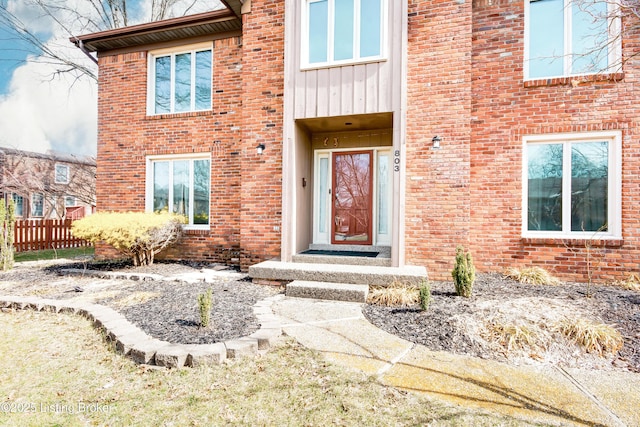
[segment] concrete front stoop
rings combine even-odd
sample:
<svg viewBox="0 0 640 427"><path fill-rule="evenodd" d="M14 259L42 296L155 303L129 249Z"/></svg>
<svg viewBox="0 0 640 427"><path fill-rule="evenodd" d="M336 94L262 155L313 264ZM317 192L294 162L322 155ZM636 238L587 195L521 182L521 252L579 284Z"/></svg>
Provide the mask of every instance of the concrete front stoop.
<svg viewBox="0 0 640 427"><path fill-rule="evenodd" d="M307 298L327 300L355 302L365 303L368 293L368 285L352 284L345 284L322 282L296 280L286 285L286 296L290 297Z"/></svg>

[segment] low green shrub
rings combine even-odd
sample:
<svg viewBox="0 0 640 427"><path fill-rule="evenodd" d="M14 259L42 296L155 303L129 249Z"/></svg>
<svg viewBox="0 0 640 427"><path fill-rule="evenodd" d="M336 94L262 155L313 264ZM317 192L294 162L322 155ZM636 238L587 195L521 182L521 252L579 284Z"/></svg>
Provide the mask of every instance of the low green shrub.
<svg viewBox="0 0 640 427"><path fill-rule="evenodd" d="M431 294L431 286L427 280L423 280L419 288L419 299L420 307L422 311L426 311L430 305L432 297Z"/></svg>
<svg viewBox="0 0 640 427"><path fill-rule="evenodd" d="M454 281L456 293L457 295L465 297L470 297L472 293L472 288L475 281L475 269L472 257L470 252L466 252L462 246L458 246L456 249L455 265L452 271L452 276Z"/></svg>
<svg viewBox="0 0 640 427"><path fill-rule="evenodd" d="M211 311L213 300L212 294L212 290L208 289L206 293L198 295L198 304L200 316L200 322L202 327L206 328L209 326L211 318Z"/></svg>
<svg viewBox="0 0 640 427"><path fill-rule="evenodd" d="M94 214L74 222L72 226L72 234L76 237L95 243L103 242L112 246L121 253L131 258L135 266L153 264L155 255L164 249L177 242L183 234L182 226L185 222L185 217L165 212L155 213L132 212L128 213L118 212L105 212Z"/></svg>
<svg viewBox="0 0 640 427"><path fill-rule="evenodd" d="M10 199L7 205L4 199L0 199L0 266L3 271L12 270L15 260L14 256L15 218L15 207L12 199Z"/></svg>

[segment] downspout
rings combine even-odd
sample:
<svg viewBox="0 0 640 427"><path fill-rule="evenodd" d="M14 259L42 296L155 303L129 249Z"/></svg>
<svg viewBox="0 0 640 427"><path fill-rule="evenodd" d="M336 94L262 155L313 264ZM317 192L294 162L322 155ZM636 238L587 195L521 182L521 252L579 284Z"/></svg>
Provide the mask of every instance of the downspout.
<svg viewBox="0 0 640 427"><path fill-rule="evenodd" d="M97 65L98 65L98 60L85 48L83 43L82 40L78 39L79 38L74 37L74 44L89 58Z"/></svg>

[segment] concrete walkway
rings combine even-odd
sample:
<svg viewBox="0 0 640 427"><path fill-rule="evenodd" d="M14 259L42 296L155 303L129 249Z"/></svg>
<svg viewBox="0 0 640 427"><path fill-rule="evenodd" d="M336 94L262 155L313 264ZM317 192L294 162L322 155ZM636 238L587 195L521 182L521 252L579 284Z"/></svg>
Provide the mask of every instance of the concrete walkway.
<svg viewBox="0 0 640 427"><path fill-rule="evenodd" d="M322 353L329 361L345 367L357 369L376 377L384 384L467 407L475 407L533 422L563 425L640 426L640 375L626 372L565 369L548 366L515 366L477 358L430 351L423 346L414 344L387 333L369 323L363 316L360 304L283 297L273 303L272 308L281 321L283 332L299 341L302 345Z"/></svg>

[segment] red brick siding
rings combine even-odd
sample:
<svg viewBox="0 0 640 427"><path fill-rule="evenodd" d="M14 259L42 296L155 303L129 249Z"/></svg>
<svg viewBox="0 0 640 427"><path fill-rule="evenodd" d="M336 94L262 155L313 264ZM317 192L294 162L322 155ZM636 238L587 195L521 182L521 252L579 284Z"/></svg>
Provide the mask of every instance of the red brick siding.
<svg viewBox="0 0 640 427"><path fill-rule="evenodd" d="M277 0L252 0L251 5L251 13L243 15L243 87L244 103L244 113L241 177L241 208L240 212L241 230L242 267L245 268L259 261L279 256L280 252L282 208L282 145L283 123L284 59L284 8L285 2ZM256 154L256 147L260 142L267 147L261 156Z"/></svg>
<svg viewBox="0 0 640 427"><path fill-rule="evenodd" d="M210 230L205 232L189 231L181 244L167 252L165 256L173 258L232 262L239 263L240 225L238 214L240 207L240 155L242 144L242 50L241 37L214 41L213 64L212 110L205 112L172 114L152 117L146 115L147 52L143 52L100 57L99 133L98 152L99 161L97 194L99 211L143 211L145 207L145 181L146 157L150 155L196 153L211 153L211 183Z"/></svg>
<svg viewBox="0 0 640 427"><path fill-rule="evenodd" d="M406 204L405 235L407 264L426 265L432 279L448 279L457 244L469 245L469 202L471 86L471 3L440 0L429 2L410 0L408 24L408 94L406 148ZM436 135L443 137L441 150L431 150L431 139Z"/></svg>
<svg viewBox="0 0 640 427"><path fill-rule="evenodd" d="M524 2L496 2L476 1L473 10L473 93L471 131L470 243L479 269L485 271L500 271L507 267L538 265L565 278L584 280L586 276L587 252L585 242L525 239L521 238L522 220L522 135L622 129L623 141L623 244L598 245L591 250L592 267L597 279L602 280L637 270L640 257L640 225L637 193L640 168L640 155L635 122L640 112L634 87L637 83L637 75L629 63L625 68L624 80L618 81L598 81L594 79L567 79L549 82L539 81L533 84L523 82L524 40Z"/></svg>

